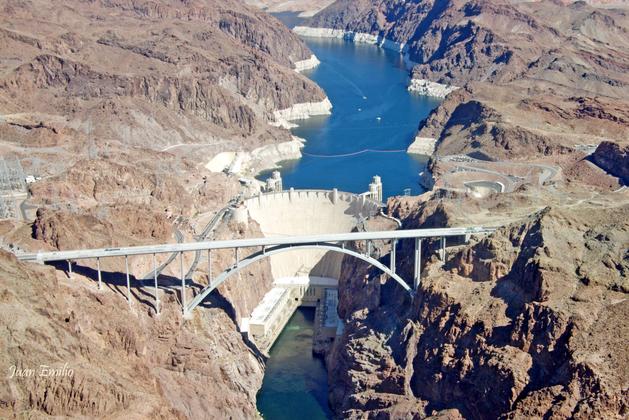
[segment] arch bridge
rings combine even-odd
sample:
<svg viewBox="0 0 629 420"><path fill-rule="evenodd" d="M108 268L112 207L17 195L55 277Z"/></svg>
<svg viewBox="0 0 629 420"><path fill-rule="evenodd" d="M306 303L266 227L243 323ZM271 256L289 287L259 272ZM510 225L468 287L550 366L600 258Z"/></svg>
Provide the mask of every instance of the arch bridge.
<svg viewBox="0 0 629 420"><path fill-rule="evenodd" d="M127 294L127 299L131 304L131 278L129 270L129 256L152 256L153 264L154 296L157 312L159 310L157 254L167 254L178 253L181 273L181 303L184 316L188 316L211 292L226 281L233 275L253 264L272 255L299 249L320 249L345 254L369 263L391 277L410 293L417 289L421 280L421 256L423 240L438 238L440 242L438 254L441 259L445 260L446 237L464 237L468 239L471 234L485 234L493 232L496 228L478 227L423 229L312 235L212 241L114 248L76 250L70 251L43 252L17 255L19 260L43 263L60 262L67 262L68 272L72 274L72 265L74 261L85 260L96 260L98 287L102 289L101 259L123 257L125 261ZM186 277L183 264L183 253L207 251L209 283L187 303L186 297ZM412 282L408 283L396 273L396 246L399 240L414 240L414 273ZM216 276L212 277L212 250L234 249L234 263ZM372 244L374 240L390 241L391 247L388 267L372 256ZM362 241L366 243L366 252L361 252L347 248L346 243ZM253 253L241 259L240 249L254 249Z"/></svg>

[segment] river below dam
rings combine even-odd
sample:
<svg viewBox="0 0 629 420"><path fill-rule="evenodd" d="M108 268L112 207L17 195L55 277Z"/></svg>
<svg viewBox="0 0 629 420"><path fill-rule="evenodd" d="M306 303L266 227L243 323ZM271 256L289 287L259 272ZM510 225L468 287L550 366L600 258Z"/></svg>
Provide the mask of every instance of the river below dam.
<svg viewBox="0 0 629 420"><path fill-rule="evenodd" d="M274 420L292 420L297 418L308 419L326 419L331 417L331 411L328 406L327 383L327 374L323 359L316 357L312 354L312 346L315 308L298 308L278 338L270 352L270 357L267 362L263 385L257 397L257 403L258 409L265 419Z"/></svg>
<svg viewBox="0 0 629 420"><path fill-rule="evenodd" d="M366 192L374 174L382 177L384 198L403 194L406 188L413 194L423 193L418 175L424 168L428 158L406 154L406 150L414 138L419 124L440 101L436 99L410 94L407 90L409 77L401 55L372 45L358 44L342 40L305 38L307 44L322 63L316 68L303 73L323 88L333 105L332 115L297 121L300 126L292 130L293 134L307 140L300 160L281 162L281 171L284 187L323 189L336 189L357 193ZM271 350L262 387L258 394L258 409L264 418L271 420L300 418L307 419L323 419L332 417L327 402L328 384L324 361L311 355L314 312L300 308L293 316ZM292 13L277 16L288 26L293 27L298 21ZM268 178L269 172L260 174L259 179Z"/></svg>

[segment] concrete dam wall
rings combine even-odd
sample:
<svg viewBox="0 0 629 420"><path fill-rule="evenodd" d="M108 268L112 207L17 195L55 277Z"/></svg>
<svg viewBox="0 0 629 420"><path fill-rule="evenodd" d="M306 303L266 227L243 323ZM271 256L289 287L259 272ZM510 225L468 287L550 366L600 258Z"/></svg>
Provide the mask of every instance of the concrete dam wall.
<svg viewBox="0 0 629 420"><path fill-rule="evenodd" d="M380 203L365 196L332 190L290 190L265 194L248 199L244 203L251 218L257 222L265 237L349 232L363 220L377 214L380 209ZM275 279L298 276L318 276L338 279L343 255L338 253L314 250L294 250L270 257L272 272Z"/></svg>

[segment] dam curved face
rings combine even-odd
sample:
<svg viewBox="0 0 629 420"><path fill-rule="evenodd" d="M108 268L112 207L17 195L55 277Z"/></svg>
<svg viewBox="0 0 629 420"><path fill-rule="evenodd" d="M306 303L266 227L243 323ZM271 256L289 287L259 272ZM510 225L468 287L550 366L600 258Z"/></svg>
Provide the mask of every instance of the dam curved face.
<svg viewBox="0 0 629 420"><path fill-rule="evenodd" d="M339 326L336 314L337 290L343 254L323 249L310 249L289 250L270 255L269 259L274 280L274 287L264 297L246 321L246 329L250 338L262 351L268 351L298 306L314 306L322 321L315 330L315 336L335 336ZM365 220L378 214L381 208L381 203L366 196L332 190L295 190L291 190L264 194L244 200L244 208L250 218L258 223L265 237L277 237L297 235L311 235L350 232Z"/></svg>
<svg viewBox="0 0 629 420"><path fill-rule="evenodd" d="M246 200L245 205L251 218L257 222L266 237L351 232L361 221L378 214L381 207L380 203L362 195L335 191L319 190L292 190L275 193L266 194ZM275 279L290 277L326 277L338 279L340 272L340 264L343 256L337 253L315 250L294 250L270 257L272 272Z"/></svg>

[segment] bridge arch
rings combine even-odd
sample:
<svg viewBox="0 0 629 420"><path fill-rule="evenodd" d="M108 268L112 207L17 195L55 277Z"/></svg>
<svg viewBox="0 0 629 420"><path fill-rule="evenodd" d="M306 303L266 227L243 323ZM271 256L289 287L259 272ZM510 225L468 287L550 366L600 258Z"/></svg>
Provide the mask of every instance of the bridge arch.
<svg viewBox="0 0 629 420"><path fill-rule="evenodd" d="M388 267L377 260L371 257L335 244L325 243L319 244L279 245L264 249L252 254L238 262L236 265L229 268L220 273L216 278L197 295L196 295L184 309L184 314L189 314L215 289L227 280L231 276L239 272L254 263L273 255L293 250L310 249L326 250L340 253L351 256L366 262L376 267L399 283L407 292L412 293L412 290L405 281Z"/></svg>

